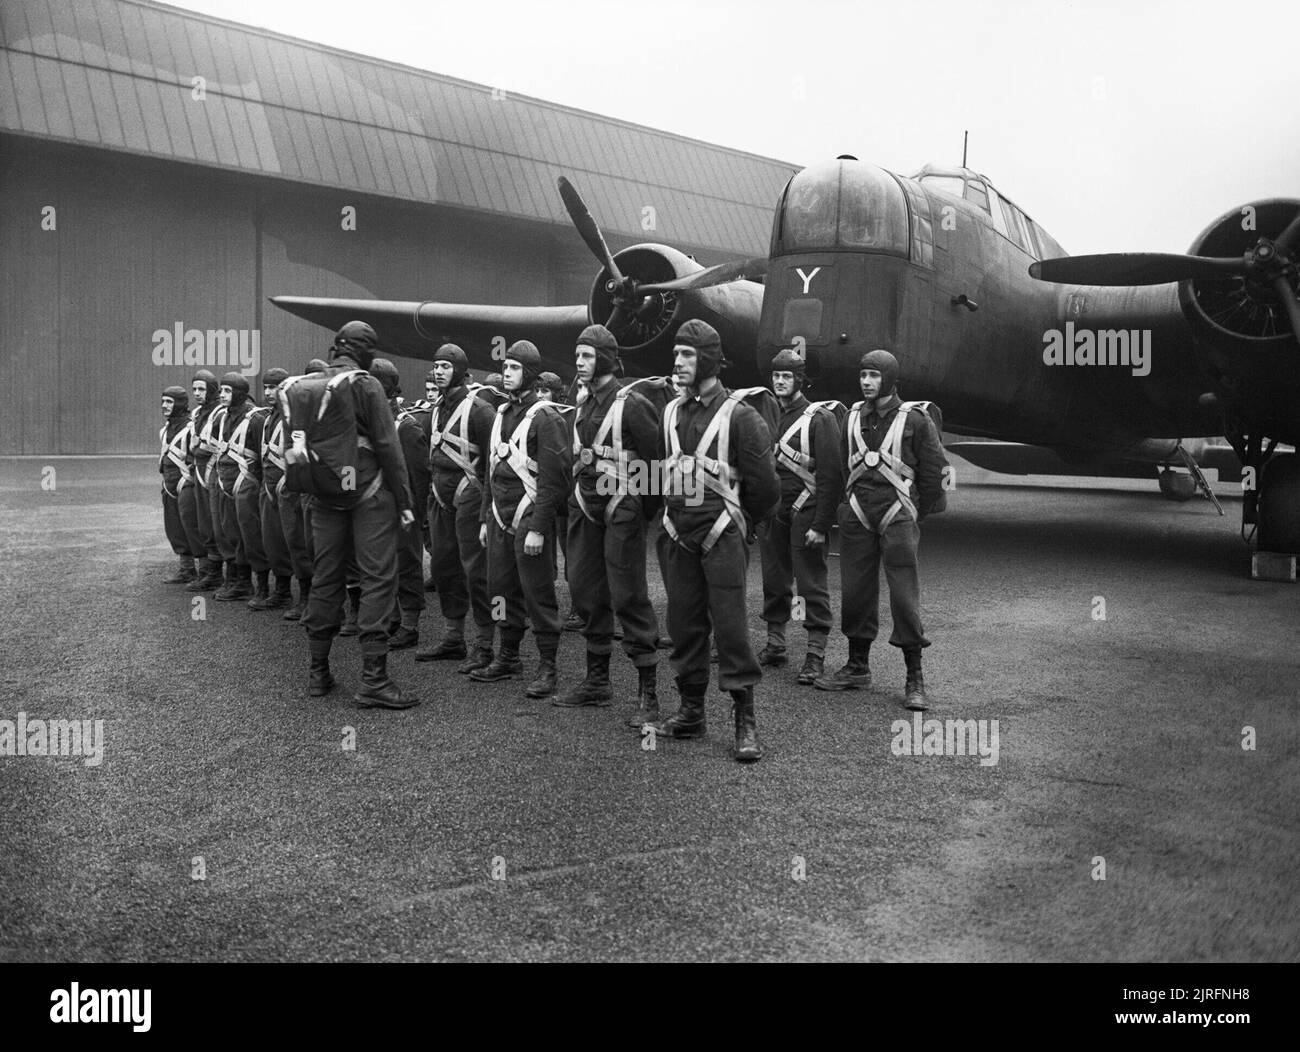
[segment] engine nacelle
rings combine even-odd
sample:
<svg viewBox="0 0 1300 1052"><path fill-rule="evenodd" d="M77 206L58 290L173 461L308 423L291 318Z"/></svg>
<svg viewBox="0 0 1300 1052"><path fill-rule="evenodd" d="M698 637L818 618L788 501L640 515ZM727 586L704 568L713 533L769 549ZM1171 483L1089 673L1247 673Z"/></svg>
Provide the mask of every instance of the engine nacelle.
<svg viewBox="0 0 1300 1052"><path fill-rule="evenodd" d="M1229 341L1257 349L1294 342L1288 322L1267 279L1258 279L1238 276L1222 279L1197 279L1180 283L1179 293L1182 309L1192 323L1209 330L1218 343ZM1242 257L1253 249L1261 237L1276 238L1296 215L1297 201L1285 199L1269 199L1247 204L1216 219L1195 240L1188 252L1193 255L1213 257Z"/></svg>
<svg viewBox="0 0 1300 1052"><path fill-rule="evenodd" d="M672 371L672 340L681 324L694 317L707 322L719 331L725 356L743 368L747 363L739 360L740 351L754 346L762 302L763 286L746 280L704 289L675 292L657 292L647 295L615 334L621 346L623 366L628 375L662 375ZM706 268L678 250L661 244L648 243L631 246L613 257L621 273L645 284L664 282L694 274ZM588 305L589 317L603 325L616 308L609 269L602 267L594 282ZM744 379L729 370L726 380L730 386Z"/></svg>

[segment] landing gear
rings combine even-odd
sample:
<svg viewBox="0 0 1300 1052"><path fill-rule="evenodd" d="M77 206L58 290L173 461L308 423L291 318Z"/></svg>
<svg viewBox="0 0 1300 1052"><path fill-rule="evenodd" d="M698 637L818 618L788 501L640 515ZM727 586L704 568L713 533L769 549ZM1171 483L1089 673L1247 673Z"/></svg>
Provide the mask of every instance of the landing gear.
<svg viewBox="0 0 1300 1052"><path fill-rule="evenodd" d="M1293 453L1273 455L1265 464L1260 477L1258 503L1258 549L1262 551L1290 554L1300 554L1300 455Z"/></svg>
<svg viewBox="0 0 1300 1052"><path fill-rule="evenodd" d="M1191 500L1196 494L1196 484L1194 479L1189 475L1176 472L1166 466L1159 475L1159 485L1160 491L1167 501L1185 502Z"/></svg>
<svg viewBox="0 0 1300 1052"><path fill-rule="evenodd" d="M1276 441L1265 442L1260 434L1245 434L1238 426L1227 427L1227 436L1243 466L1243 538L1249 541L1248 528L1255 534L1257 552L1290 555L1300 554L1300 455L1293 452L1275 453Z"/></svg>

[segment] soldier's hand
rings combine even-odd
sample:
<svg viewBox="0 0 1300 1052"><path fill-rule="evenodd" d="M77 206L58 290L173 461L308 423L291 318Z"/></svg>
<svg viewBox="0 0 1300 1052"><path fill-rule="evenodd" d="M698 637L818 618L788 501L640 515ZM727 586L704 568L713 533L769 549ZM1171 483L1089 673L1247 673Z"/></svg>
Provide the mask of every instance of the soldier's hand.
<svg viewBox="0 0 1300 1052"><path fill-rule="evenodd" d="M487 548L487 527L486 522L480 525L479 538L479 543L482 548Z"/></svg>
<svg viewBox="0 0 1300 1052"><path fill-rule="evenodd" d="M543 535L535 530L529 530L525 538L524 545L524 551L526 555L533 556L539 555L543 551L544 540Z"/></svg>
<svg viewBox="0 0 1300 1052"><path fill-rule="evenodd" d="M805 533L805 548L815 548L821 546L826 540L826 535L822 532L811 528Z"/></svg>
<svg viewBox="0 0 1300 1052"><path fill-rule="evenodd" d="M400 514L400 524L403 529L409 529L415 522L415 517L412 509L403 509Z"/></svg>

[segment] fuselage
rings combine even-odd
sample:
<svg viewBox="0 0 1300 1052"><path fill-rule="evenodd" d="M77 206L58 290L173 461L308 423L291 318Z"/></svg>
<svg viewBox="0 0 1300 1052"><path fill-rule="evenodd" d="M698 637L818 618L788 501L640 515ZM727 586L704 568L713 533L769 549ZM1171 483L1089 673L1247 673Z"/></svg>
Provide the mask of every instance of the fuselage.
<svg viewBox="0 0 1300 1052"><path fill-rule="evenodd" d="M1035 259L1065 254L1058 244L980 176L965 169L925 169L911 180L861 162L843 159L804 169L789 182L776 212L766 286L750 380L763 383L768 362L782 347L803 346L815 391L850 402L858 399L858 360L876 346L892 350L902 363L902 394L940 403L948 429L1039 444L1083 448L1120 448L1142 438L1221 434L1222 418L1196 403L1205 387L1175 285L1114 289L1053 286L1030 278L1027 268ZM1058 364L1049 364L1053 348L1069 339Z"/></svg>

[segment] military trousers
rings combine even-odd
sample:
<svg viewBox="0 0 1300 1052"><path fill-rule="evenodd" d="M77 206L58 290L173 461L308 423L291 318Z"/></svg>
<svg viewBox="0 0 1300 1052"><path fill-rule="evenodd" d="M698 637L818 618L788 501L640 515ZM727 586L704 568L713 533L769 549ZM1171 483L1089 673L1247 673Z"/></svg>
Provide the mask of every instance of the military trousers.
<svg viewBox="0 0 1300 1052"><path fill-rule="evenodd" d="M358 620L362 653L387 653L388 624L396 599L396 565L399 522L395 499L387 487L383 487L351 509L336 509L311 499L310 517L314 557L311 593L302 620L309 640L332 640L341 626L350 566L355 565L361 596Z"/></svg>
<svg viewBox="0 0 1300 1052"><path fill-rule="evenodd" d="M611 653L615 616L623 630L622 648L636 667L657 665L658 621L648 595L646 568L646 526L639 498L624 495L607 522L598 509L596 522L589 520L575 501L569 502L566 572L574 609L585 619L583 631L588 651L598 654Z"/></svg>
<svg viewBox="0 0 1300 1052"><path fill-rule="evenodd" d="M877 637L879 624L879 577L882 562L889 591L893 628L889 642L900 648L928 647L920 617L920 596L917 554L920 533L918 524L903 511L881 534L865 528L848 505L843 505L840 514L840 553L843 633L850 640L872 641ZM874 526L880 520L869 517Z"/></svg>
<svg viewBox="0 0 1300 1052"><path fill-rule="evenodd" d="M165 535L174 553L180 556L194 555L189 538L183 524L178 497L169 494L164 485L161 494ZM201 550L196 554L203 555Z"/></svg>
<svg viewBox="0 0 1300 1052"><path fill-rule="evenodd" d="M478 486L469 486L446 508L431 499L428 506L429 530L432 545L430 567L443 617L450 622L460 622L471 612L480 646L491 647L495 625L489 598L487 575L487 552L479 542L481 491Z"/></svg>
<svg viewBox="0 0 1300 1052"><path fill-rule="evenodd" d="M305 508L306 500L302 494L286 490L277 494L277 507L281 529L285 539L293 574L301 580L310 579L312 575L312 543Z"/></svg>
<svg viewBox="0 0 1300 1052"><path fill-rule="evenodd" d="M797 585L802 604L802 624L808 634L809 646L815 653L823 653L832 622L828 583L827 555L829 538L814 549L805 545L806 532L812 527L815 510L811 502L796 513L787 506L781 507L760 532L760 545L764 599L763 620L768 623L770 636L774 626L778 626L783 639L785 625L792 619L793 585Z"/></svg>
<svg viewBox="0 0 1300 1052"><path fill-rule="evenodd" d="M191 535L191 545L197 540L198 547L192 549L196 555L204 555L215 563L220 561L222 557L214 526L211 508L212 500L207 487L192 481L178 491L180 511L187 534ZM198 475L199 471L196 466L193 474Z"/></svg>
<svg viewBox="0 0 1300 1052"><path fill-rule="evenodd" d="M236 482L233 502L237 527L244 556L236 562L247 562L254 572L260 573L269 570L267 556L263 541L259 501L260 485L252 479L243 479Z"/></svg>
<svg viewBox="0 0 1300 1052"><path fill-rule="evenodd" d="M555 538L553 529L543 535L543 549L538 555L525 555L524 543L532 521L532 513L526 513L513 534L506 532L490 514L487 523L487 587L489 607L500 618L494 618L500 626L502 644L518 645L525 632L525 617L530 621L537 638L539 652L544 656L557 646L561 625L556 597L553 565Z"/></svg>
<svg viewBox="0 0 1300 1052"><path fill-rule="evenodd" d="M400 530L397 540L397 580L396 603L401 615L401 623L406 627L414 629L418 627L420 614L426 608L423 573L423 544L424 524L417 519L416 523L406 530Z"/></svg>
<svg viewBox="0 0 1300 1052"><path fill-rule="evenodd" d="M248 565L248 558L239 527L235 498L224 491L214 482L209 492L215 534L221 557L226 562L234 561L238 565Z"/></svg>
<svg viewBox="0 0 1300 1052"><path fill-rule="evenodd" d="M279 508L280 495L262 483L259 487L259 517L262 545L267 567L278 578L288 578L292 573L292 565L287 542L283 531Z"/></svg>
<svg viewBox="0 0 1300 1052"><path fill-rule="evenodd" d="M710 633L715 640L718 654L718 683L721 690L730 691L753 686L761 680L761 670L749 639L746 602L749 547L734 524L730 524L707 553L698 551L698 538L683 537L684 544L673 540L666 531L659 535L657 546L667 597L668 630L673 642L670 661L682 689L707 690L710 673Z"/></svg>

